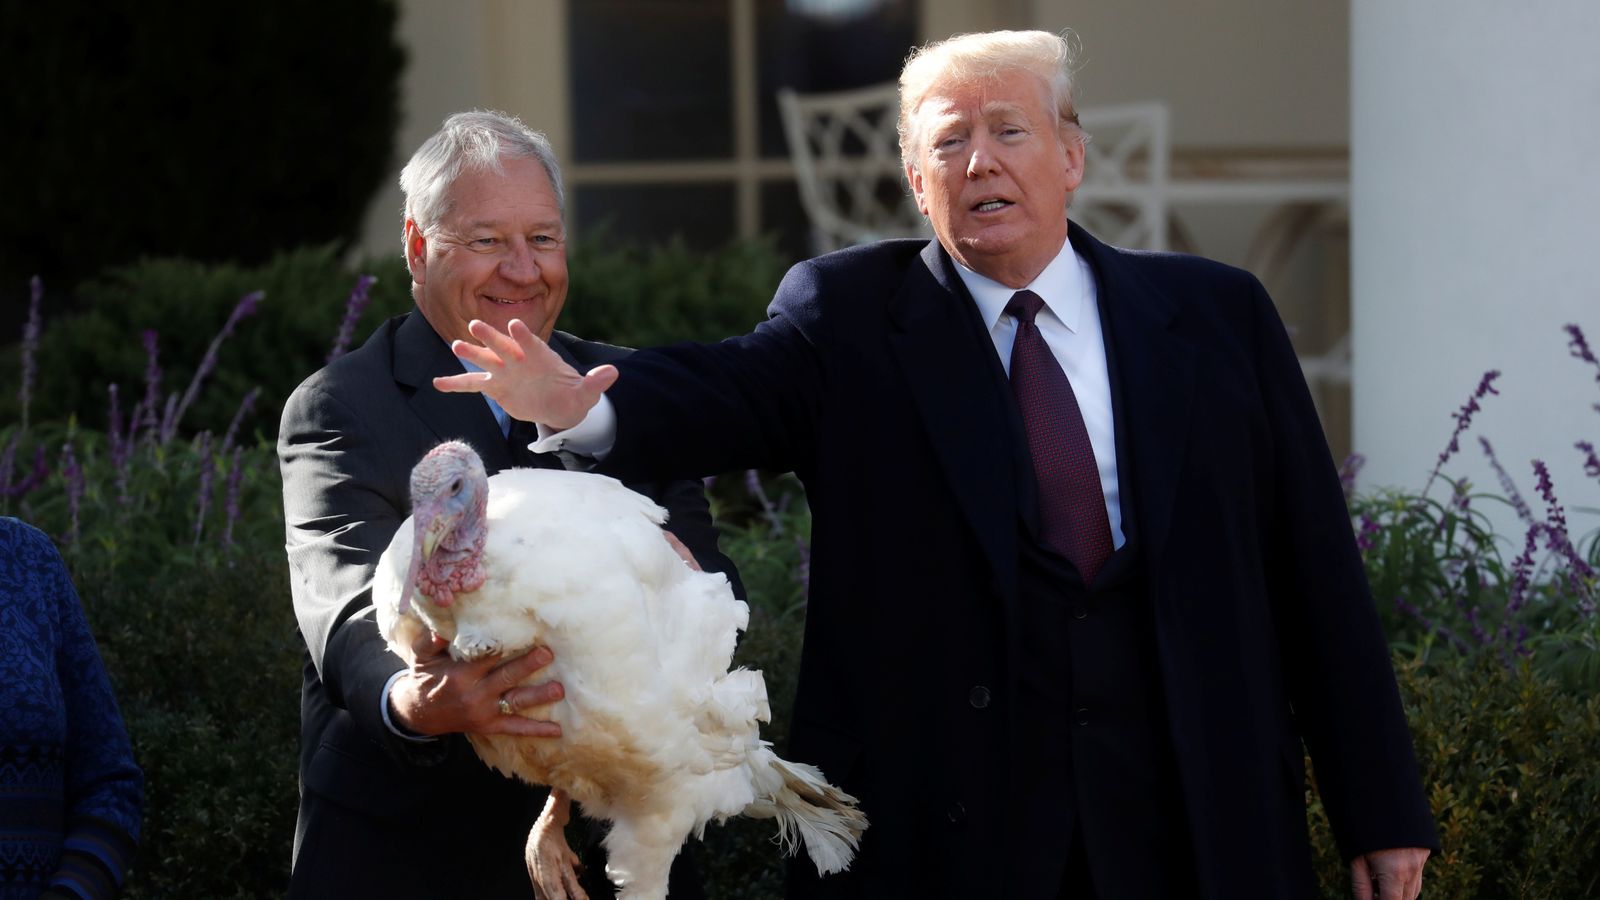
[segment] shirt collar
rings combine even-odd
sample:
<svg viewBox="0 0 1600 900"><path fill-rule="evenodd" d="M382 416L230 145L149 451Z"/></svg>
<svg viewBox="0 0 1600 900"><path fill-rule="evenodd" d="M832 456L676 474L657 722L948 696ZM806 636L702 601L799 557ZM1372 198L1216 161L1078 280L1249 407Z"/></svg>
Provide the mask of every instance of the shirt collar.
<svg viewBox="0 0 1600 900"><path fill-rule="evenodd" d="M1060 251L1038 276L1024 288L1037 294L1051 312L1073 333L1078 331L1083 306L1088 294L1088 280L1081 261L1069 242L1065 241ZM977 305L986 329L992 332L1016 290L969 269L952 258L960 277Z"/></svg>

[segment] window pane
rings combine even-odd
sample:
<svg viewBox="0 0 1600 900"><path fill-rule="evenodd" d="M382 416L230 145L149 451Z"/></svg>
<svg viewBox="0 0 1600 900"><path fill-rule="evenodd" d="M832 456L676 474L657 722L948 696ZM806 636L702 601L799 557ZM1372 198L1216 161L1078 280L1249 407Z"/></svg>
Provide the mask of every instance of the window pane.
<svg viewBox="0 0 1600 900"><path fill-rule="evenodd" d="M834 91L897 80L904 59L915 44L918 32L916 0L758 0L758 86L760 102L761 154L768 157L785 157L789 154L776 101L776 91L783 86L805 93Z"/></svg>
<svg viewBox="0 0 1600 900"><path fill-rule="evenodd" d="M574 126L574 155L578 163L651 159L726 158L732 156L730 61L730 0L584 0L569 3L569 70Z"/></svg>
<svg viewBox="0 0 1600 900"><path fill-rule="evenodd" d="M579 186L576 191L576 220L580 233L587 234L602 224L612 237L638 243L662 243L680 234L691 247L708 250L722 246L735 236L735 190L731 183L679 185L601 185Z"/></svg>
<svg viewBox="0 0 1600 900"><path fill-rule="evenodd" d="M812 241L810 220L802 207L797 184L790 180L763 183L760 194L762 215L761 234L774 237L776 249L786 261L793 262L816 255Z"/></svg>

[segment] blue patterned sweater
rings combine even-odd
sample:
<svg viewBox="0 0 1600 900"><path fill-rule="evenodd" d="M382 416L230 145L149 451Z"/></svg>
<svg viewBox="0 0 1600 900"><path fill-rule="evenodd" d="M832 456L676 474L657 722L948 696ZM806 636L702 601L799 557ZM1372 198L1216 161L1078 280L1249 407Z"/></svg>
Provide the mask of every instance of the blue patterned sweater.
<svg viewBox="0 0 1600 900"><path fill-rule="evenodd" d="M106 898L117 894L137 841L143 798L143 779L82 608L61 557L45 534L15 519L0 516L0 900L46 897Z"/></svg>

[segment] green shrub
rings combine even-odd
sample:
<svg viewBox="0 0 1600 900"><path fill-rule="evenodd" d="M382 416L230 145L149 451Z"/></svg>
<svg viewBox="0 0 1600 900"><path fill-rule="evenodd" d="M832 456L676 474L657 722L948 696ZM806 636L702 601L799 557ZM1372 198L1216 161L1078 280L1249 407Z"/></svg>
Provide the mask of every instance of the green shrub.
<svg viewBox="0 0 1600 900"><path fill-rule="evenodd" d="M148 329L157 331L163 395L183 392L205 355L207 347L244 295L263 290L264 298L220 349L216 369L183 422L188 434L207 429L222 434L243 398L254 387L262 389L250 427L270 439L276 436L278 412L295 385L324 363L333 344L357 278L341 264L332 245L283 253L259 268L205 264L187 260L148 260L116 269L80 289L81 310L59 317L50 315L48 284L38 359L40 390L32 397L32 419L41 421L72 416L103 430L107 422L107 386L119 384L124 416L145 392L147 356L140 334ZM410 309L409 277L399 257L367 270L378 277L370 292L370 303L354 330L359 343L385 318ZM0 415L15 413L16 393L0 393Z"/></svg>
<svg viewBox="0 0 1600 900"><path fill-rule="evenodd" d="M276 251L305 243L347 242L357 234L373 193L387 177L399 115L399 78L405 59L396 34L398 12L394 0L278 0L268 3L221 4L199 0L170 0L160 3L0 3L0 70L8 89L0 95L0 119L14 138L0 143L0 171L7 171L6 214L0 221L0 286L21 286L30 274L41 274L63 291L111 266L151 255L261 263Z"/></svg>
<svg viewBox="0 0 1600 900"><path fill-rule="evenodd" d="M630 347L655 346L684 340L711 341L746 332L762 319L786 266L767 241L736 242L709 254L691 250L679 239L649 247L615 241L602 229L572 242L569 253L570 291L558 327L582 337Z"/></svg>
<svg viewBox="0 0 1600 900"><path fill-rule="evenodd" d="M1401 689L1443 849L1427 866L1423 896L1437 900L1479 900L1600 897L1600 768L1594 761L1600 746L1600 697L1574 695L1525 664L1509 669L1489 656L1450 668L1425 669L1414 659L1396 657ZM1327 898L1347 897L1348 872L1335 847L1320 802L1308 791L1318 868Z"/></svg>

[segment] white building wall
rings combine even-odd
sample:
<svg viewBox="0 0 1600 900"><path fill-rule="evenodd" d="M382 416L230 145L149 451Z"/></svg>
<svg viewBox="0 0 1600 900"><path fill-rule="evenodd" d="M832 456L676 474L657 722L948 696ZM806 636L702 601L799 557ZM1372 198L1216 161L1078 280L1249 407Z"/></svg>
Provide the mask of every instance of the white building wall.
<svg viewBox="0 0 1600 900"><path fill-rule="evenodd" d="M1170 104L1174 146L1185 149L1208 148L1240 149L1343 148L1348 140L1348 0L1318 0L1308 3L1273 0L1211 0L1203 3L1162 0L1033 0L1032 21L1024 26L1056 31L1069 27L1080 37L1083 51L1077 76L1079 104L1090 106L1157 100Z"/></svg>
<svg viewBox="0 0 1600 900"><path fill-rule="evenodd" d="M1574 441L1600 441L1600 389L1593 370L1568 356L1563 324L1575 321L1600 344L1600 85L1600 4L1589 0L1551 0L1522 4L1482 0L1354 0L1352 11L1352 206L1354 446L1369 458L1361 484L1420 488L1455 426L1451 418L1488 369L1501 369L1500 396L1489 396L1471 431L1488 437L1530 501L1536 501L1530 459L1549 462L1558 492L1580 534L1597 523L1572 512L1575 505L1600 506L1600 485L1583 474ZM1475 438L1463 442L1461 457L1446 470L1500 492ZM1507 516L1499 520L1513 538L1521 533Z"/></svg>

